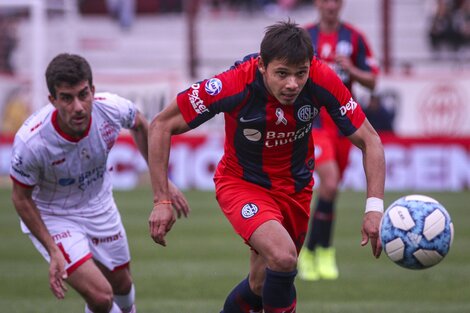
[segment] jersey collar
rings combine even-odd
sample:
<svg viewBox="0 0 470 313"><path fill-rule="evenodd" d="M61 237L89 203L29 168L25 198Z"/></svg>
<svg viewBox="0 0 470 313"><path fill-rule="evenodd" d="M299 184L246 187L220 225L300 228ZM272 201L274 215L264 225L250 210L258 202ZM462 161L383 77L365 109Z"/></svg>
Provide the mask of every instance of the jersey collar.
<svg viewBox="0 0 470 313"><path fill-rule="evenodd" d="M90 116L90 121L88 126L86 130L83 135L84 136L78 137L73 137L61 130L58 123L58 112L56 109L52 114L51 120L54 128L60 136L67 140L68 141L73 142L77 142L88 135L91 125L92 120L92 116Z"/></svg>

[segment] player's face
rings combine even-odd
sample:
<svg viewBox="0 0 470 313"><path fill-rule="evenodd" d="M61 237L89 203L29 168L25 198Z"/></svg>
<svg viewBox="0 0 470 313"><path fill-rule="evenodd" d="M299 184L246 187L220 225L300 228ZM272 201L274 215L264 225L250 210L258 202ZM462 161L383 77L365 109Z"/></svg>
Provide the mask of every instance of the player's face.
<svg viewBox="0 0 470 313"><path fill-rule="evenodd" d="M306 83L309 76L310 63L308 60L304 63L296 65L291 65L282 60L274 59L266 67L260 58L259 65L259 69L264 78L264 83L268 91L272 95L283 105L292 105L295 101Z"/></svg>
<svg viewBox="0 0 470 313"><path fill-rule="evenodd" d="M94 86L89 85L88 81L84 81L73 86L66 84L61 84L60 86L56 86L56 99L49 95L50 102L54 105L58 112L58 124L62 131L73 137L80 137L84 135L90 123L91 117L92 106L94 95Z"/></svg>
<svg viewBox="0 0 470 313"><path fill-rule="evenodd" d="M322 21L329 23L334 23L338 21L339 19L339 13L341 9L342 5L342 0L316 0L315 3L319 12Z"/></svg>

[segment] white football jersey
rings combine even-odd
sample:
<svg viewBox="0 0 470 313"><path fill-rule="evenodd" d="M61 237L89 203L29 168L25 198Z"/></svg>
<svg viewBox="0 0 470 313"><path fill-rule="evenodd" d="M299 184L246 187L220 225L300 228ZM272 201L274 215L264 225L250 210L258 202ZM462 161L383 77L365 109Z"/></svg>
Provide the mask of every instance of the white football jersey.
<svg viewBox="0 0 470 313"><path fill-rule="evenodd" d="M62 132L57 125L57 112L53 105L49 104L28 118L16 134L13 147L10 174L16 183L34 188L33 193L33 198L41 214L64 215L95 216L113 207L112 188L107 161L108 155L116 140L122 127L128 129L134 127L136 112L136 107L131 101L110 93L96 93L93 104L91 118L91 124L88 132L82 139L74 140Z"/></svg>

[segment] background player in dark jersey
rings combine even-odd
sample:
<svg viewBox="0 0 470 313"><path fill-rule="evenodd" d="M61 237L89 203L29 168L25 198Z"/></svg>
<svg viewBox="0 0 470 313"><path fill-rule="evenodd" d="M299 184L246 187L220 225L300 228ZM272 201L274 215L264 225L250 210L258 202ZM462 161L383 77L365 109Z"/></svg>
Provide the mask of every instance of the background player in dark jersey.
<svg viewBox="0 0 470 313"><path fill-rule="evenodd" d="M214 179L216 187L216 197L223 212L235 230L251 248L249 275L232 290L224 304L222 313L255 312L275 313L296 311L296 294L294 282L297 272L297 257L307 232L313 183L312 172L314 166L313 143L311 137L312 122L321 108L325 107L344 134L363 151L368 197L362 228L362 245L366 245L370 239L373 255L379 258L382 248L377 234L383 208L384 176L384 154L380 139L347 89L329 67L313 57L313 46L306 30L289 21L269 26L261 43L259 57L247 58L231 69L209 79L198 82L177 95L176 99L152 121L149 131L149 165L154 197L154 206L149 218L150 234L156 243L166 246L165 236L175 223L175 215L171 207L167 179L171 136L189 131L223 111L225 119L225 141L224 154L218 165Z"/></svg>
<svg viewBox="0 0 470 313"><path fill-rule="evenodd" d="M310 229L305 245L299 257L299 277L304 280L335 279L339 276L335 258L335 250L332 245L332 234L335 217L335 204L339 187L344 171L347 167L351 143L339 130L324 108L320 113L320 117L316 122L312 131L315 144L315 170L320 180L314 210L310 222ZM311 37L317 56L331 67L338 75L351 92L352 82L357 82L371 91L375 86L378 69L364 36L352 26L341 21L339 15L343 4L343 0L313 0L319 12L319 22L306 27Z"/></svg>

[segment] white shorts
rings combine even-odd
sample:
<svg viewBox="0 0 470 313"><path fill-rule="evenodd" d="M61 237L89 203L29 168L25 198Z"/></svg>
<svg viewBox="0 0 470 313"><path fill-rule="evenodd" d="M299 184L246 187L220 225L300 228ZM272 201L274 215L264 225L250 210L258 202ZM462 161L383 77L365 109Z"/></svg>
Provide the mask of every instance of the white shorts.
<svg viewBox="0 0 470 313"><path fill-rule="evenodd" d="M111 271L126 267L130 261L130 253L125 230L121 221L120 215L116 207L115 207L100 215L92 217L68 216L60 216L42 215L42 218L49 232L64 255L66 262L66 270L69 275L82 264L89 259L92 258L98 261ZM27 229L23 223L22 228L29 236L36 248L49 263L51 261L47 251L43 246Z"/></svg>

